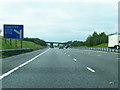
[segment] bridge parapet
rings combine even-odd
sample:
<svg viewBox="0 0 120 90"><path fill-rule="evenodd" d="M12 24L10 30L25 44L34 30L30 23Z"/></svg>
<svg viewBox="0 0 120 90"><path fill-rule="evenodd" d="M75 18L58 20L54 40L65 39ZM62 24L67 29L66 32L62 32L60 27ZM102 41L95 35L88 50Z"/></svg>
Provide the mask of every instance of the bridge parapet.
<svg viewBox="0 0 120 90"><path fill-rule="evenodd" d="M59 44L64 44L66 43L58 42L45 42L48 43Z"/></svg>

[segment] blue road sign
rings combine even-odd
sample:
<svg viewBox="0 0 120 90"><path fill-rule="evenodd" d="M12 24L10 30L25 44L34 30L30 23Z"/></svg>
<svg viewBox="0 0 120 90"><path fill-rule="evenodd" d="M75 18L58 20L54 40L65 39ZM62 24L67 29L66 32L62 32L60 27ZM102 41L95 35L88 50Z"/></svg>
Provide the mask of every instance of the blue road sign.
<svg viewBox="0 0 120 90"><path fill-rule="evenodd" d="M6 24L3 26L4 34L4 38L7 39L22 39L23 37L23 27L24 29L23 25L12 25Z"/></svg>

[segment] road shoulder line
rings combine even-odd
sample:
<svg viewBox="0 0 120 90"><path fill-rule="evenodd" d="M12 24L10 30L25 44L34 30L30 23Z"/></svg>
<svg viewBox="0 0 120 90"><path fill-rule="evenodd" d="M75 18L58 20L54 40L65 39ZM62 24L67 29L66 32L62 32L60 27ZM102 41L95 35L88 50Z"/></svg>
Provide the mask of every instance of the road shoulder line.
<svg viewBox="0 0 120 90"><path fill-rule="evenodd" d="M40 54L31 59L24 63L14 68L6 73L5 73L1 75L0 76L0 80L1 80L5 77L9 75L17 70L22 67L26 65L34 60L48 51L50 48L46 50Z"/></svg>

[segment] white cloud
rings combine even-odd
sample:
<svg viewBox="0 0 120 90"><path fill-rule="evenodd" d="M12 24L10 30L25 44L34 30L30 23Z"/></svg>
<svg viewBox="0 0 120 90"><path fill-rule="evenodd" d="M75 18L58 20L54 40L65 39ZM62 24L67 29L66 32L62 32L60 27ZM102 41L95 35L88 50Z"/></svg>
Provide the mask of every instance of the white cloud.
<svg viewBox="0 0 120 90"><path fill-rule="evenodd" d="M94 3L82 2L76 3L79 0L74 1L74 3L69 3L65 1L61 0L57 1L57 4L56 1L49 3L35 1L32 0L32 2L24 0L25 1L19 0L16 1L12 0L13 1L9 0L10 1L5 0L1 6L0 4L0 24L24 24L25 26L25 37L27 36L32 37L36 37L41 38L45 40L54 41L60 40L62 41L73 40L77 39L78 40L85 40L89 34L90 35L93 31L101 32L100 31L108 32L106 33L112 33L117 30L117 10L116 6L117 4L110 3L106 3L102 0L95 0L97 1L92 0ZM58 3L58 2L62 2L63 3ZM70 2L72 2L72 0L69 1ZM98 3L98 1L100 2L102 3ZM108 1L111 2L111 0ZM7 3L4 2L8 1L7 2ZM83 1L85 0L81 0Z"/></svg>

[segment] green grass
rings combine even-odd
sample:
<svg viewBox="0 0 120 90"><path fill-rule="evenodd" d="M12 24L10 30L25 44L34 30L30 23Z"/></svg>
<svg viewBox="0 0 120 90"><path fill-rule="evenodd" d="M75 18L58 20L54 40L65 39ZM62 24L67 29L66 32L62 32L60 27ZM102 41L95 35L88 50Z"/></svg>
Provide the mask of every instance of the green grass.
<svg viewBox="0 0 120 90"><path fill-rule="evenodd" d="M108 43L104 43L104 44L96 45L96 46L88 46L88 47L96 47L96 48L108 48ZM81 47L81 46L74 46L74 47ZM83 47L83 46L82 46Z"/></svg>
<svg viewBox="0 0 120 90"><path fill-rule="evenodd" d="M101 44L96 46L92 46L92 47L96 47L99 48L97 47L104 48L108 48L108 43L103 43L105 44Z"/></svg>
<svg viewBox="0 0 120 90"><path fill-rule="evenodd" d="M41 49L46 47L33 43L35 42L26 41L22 41L22 48L31 48L26 50L16 51L12 52L12 51L7 52L3 52L1 53L0 51L0 58L3 58L18 54L28 52L35 50ZM11 45L10 43L10 39L6 39L6 40L2 38L4 37L0 36L0 50L13 49L17 49L21 48L21 41L19 40L12 39L11 41ZM17 40L17 45L16 43Z"/></svg>
<svg viewBox="0 0 120 90"><path fill-rule="evenodd" d="M10 39L6 39L6 42L5 39L4 40L2 36L0 36L0 50L11 49L16 49L21 48L21 41L19 40L17 40L17 48L16 45L16 40L14 39L11 40L11 45L10 43ZM34 43L29 41L22 41L22 48L30 48L34 50L45 48L45 47Z"/></svg>

